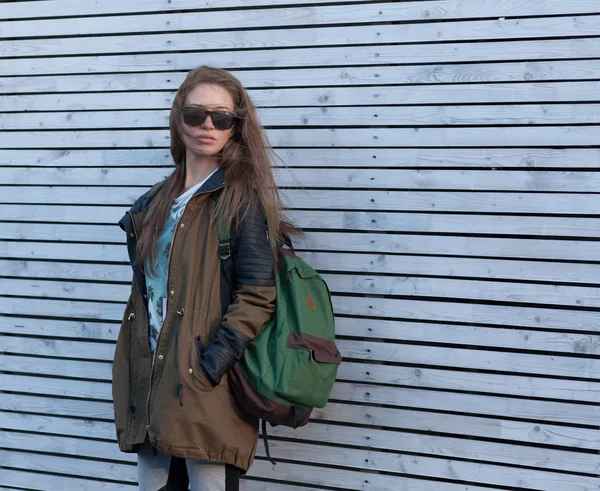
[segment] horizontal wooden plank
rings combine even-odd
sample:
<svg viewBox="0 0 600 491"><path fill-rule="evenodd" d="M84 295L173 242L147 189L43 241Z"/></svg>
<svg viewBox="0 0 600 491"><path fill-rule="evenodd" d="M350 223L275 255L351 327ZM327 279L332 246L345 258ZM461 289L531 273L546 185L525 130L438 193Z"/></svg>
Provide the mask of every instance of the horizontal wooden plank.
<svg viewBox="0 0 600 491"><path fill-rule="evenodd" d="M412 147L416 146L445 147L449 148L467 146L474 147L489 146L508 147L549 146L550 141L559 146L576 146L593 145L598 132L598 126L583 126L505 127L490 128L451 128L364 128L331 128L327 131L316 132L310 129L272 129L265 132L274 147L285 146L314 147L322 146L359 147ZM23 142L19 145L26 148L101 148L105 147L122 148L168 147L169 135L168 130L141 130L58 131L27 131L3 132L0 136L0 147L15 149L15 142Z"/></svg>
<svg viewBox="0 0 600 491"><path fill-rule="evenodd" d="M487 213L557 215L598 215L596 194L556 193L481 192L437 191L404 191L305 189L281 189L280 193L288 207L296 209L384 211L419 212L436 212ZM28 193L25 199L21 186L0 186L1 202L5 204L41 204L45 206L62 204L120 206L123 214L130 207L132 203L148 189L147 187L71 186L35 186L35 193Z"/></svg>
<svg viewBox="0 0 600 491"><path fill-rule="evenodd" d="M175 0L167 4L158 0L132 0L126 3L110 0L85 8L74 0L64 0L59 2L53 1L35 5L31 2L0 7L0 16L4 19L47 18L69 16L144 13L177 11L178 10L201 10L218 6L220 8L265 6L274 7L288 4L288 0L257 0L247 1L237 0L205 1L202 5L190 0ZM416 1L404 3L401 8L395 8L399 13L403 12L403 20L419 20L423 19L446 20L488 16L495 17L506 15L516 16L592 13L598 12L597 5L590 0L577 0L568 5L556 0L542 2L538 0L532 3L524 3L514 0L506 1L500 5L490 2L481 2L464 6L456 0L446 1L437 0L424 7ZM329 3L329 0L299 0L295 5ZM364 3L357 0L346 0L345 4Z"/></svg>
<svg viewBox="0 0 600 491"><path fill-rule="evenodd" d="M595 261L597 257L597 244L592 241L576 241L528 239L515 239L476 237L461 237L445 236L438 241L429 236L416 235L366 234L352 234L321 232L311 232L306 241L306 246L300 243L296 244L298 249L321 250L332 250L352 252L387 252L409 254L424 254L490 257L504 257L546 259L563 259L587 261Z"/></svg>
<svg viewBox="0 0 600 491"><path fill-rule="evenodd" d="M341 127L348 126L408 126L412 127L441 126L463 127L493 125L563 125L596 124L600 122L600 105L591 103L586 105L576 104L487 105L424 106L387 107L383 106L329 107L325 112L320 108L261 108L258 112L261 123L266 127L272 128L296 126L302 128L329 126ZM168 128L169 110L129 111L83 111L36 113L8 113L0 115L0 130L52 130L103 129ZM375 164L368 161L362 165Z"/></svg>
<svg viewBox="0 0 600 491"><path fill-rule="evenodd" d="M500 373L465 371L455 371L451 369L440 369L425 367L396 366L379 364L371 365L367 363L355 363L345 360L340 367L338 374L338 380L347 382L364 380L374 384L384 384L433 389L446 389L458 391L467 391L506 396L519 396L568 400L573 401L596 402L597 398L596 382L536 377L529 377L522 375L507 375ZM368 424L368 415L363 423Z"/></svg>
<svg viewBox="0 0 600 491"><path fill-rule="evenodd" d="M526 239L446 236L439 240L433 240L432 236L416 235L395 235L380 233L363 234L357 233L312 232L305 240L296 243L296 248L300 251L329 251L385 253L398 253L415 255L426 254L457 256L465 256L593 261L597 258L597 244L592 241ZM76 260L89 260L92 256L97 261L123 262L128 260L125 245L105 244L89 244L84 247L80 244L55 242L51 245L45 242L34 242L0 241L0 254L1 258ZM33 234L30 240L37 240Z"/></svg>
<svg viewBox="0 0 600 491"><path fill-rule="evenodd" d="M311 106L325 108L341 106L405 105L408 100L414 105L475 104L508 104L525 103L529 104L555 102L567 103L574 102L597 102L600 82L594 81L519 83L517 91L514 83L493 83L477 84L461 83L442 85L438 84L371 87L340 87L276 88L249 90L249 94L258 107ZM136 92L76 93L62 94L0 95L1 106L5 112L43 111L66 111L171 109L174 91L161 91L151 92L140 91Z"/></svg>
<svg viewBox="0 0 600 491"><path fill-rule="evenodd" d="M328 229L366 231L409 232L425 233L530 236L551 236L600 238L600 219L585 217L526 216L478 215L380 212L370 211L356 212L352 211L292 210L287 211L288 217L303 230ZM46 206L40 205L0 205L0 216L13 223L5 222L0 233L0 237L7 239L18 239L21 234L29 229L43 230L54 226L54 236L65 240L69 235L75 237L68 230L79 230L80 235L85 234L86 240L92 242L121 242L125 239L122 230L114 225L125 212L128 207L107 206L95 207L93 215L87 207L62 205ZM49 224L31 222L55 222ZM69 225L77 223L77 228Z"/></svg>
<svg viewBox="0 0 600 491"><path fill-rule="evenodd" d="M454 149L450 155L446 149L401 148L379 149L305 148L277 149L277 154L288 167L322 167L351 168L355 167L378 168L401 168L405 167L450 169L455 168L473 168L499 169L508 168L534 170L540 168L560 169L579 168L588 168L595 169L600 167L600 148L524 149ZM32 167L124 167L143 168L156 166L167 167L173 165L170 153L165 149L139 149L73 150L19 150L4 150L0 156L0 166ZM275 159L274 166L281 166L281 162ZM0 121L5 117L11 114L0 114Z"/></svg>
<svg viewBox="0 0 600 491"><path fill-rule="evenodd" d="M237 77L247 89L293 87L383 85L470 83L472 87L484 82L533 82L595 80L600 69L600 60L587 59L584 65L578 60L566 60L507 62L438 64L433 65L369 66L351 66L340 68L300 68L292 70L270 68L266 70L237 70L233 66L228 70ZM42 77L20 76L0 77L0 94L80 92L144 91L149 90L175 91L184 80L186 74L179 71L163 71L159 72L132 72L104 74L100 73L49 75Z"/></svg>
<svg viewBox="0 0 600 491"><path fill-rule="evenodd" d="M367 191L342 189L338 190L306 189L282 189L280 192L287 206L296 209L342 210L422 212L467 212L517 214L598 215L597 194L555 193L481 192L386 191L372 190ZM35 193L30 193L24 198L22 186L0 186L1 203L57 205L61 204L122 206L122 212L126 211L137 198L147 191L148 187L64 186L35 186Z"/></svg>
<svg viewBox="0 0 600 491"><path fill-rule="evenodd" d="M409 211L457 212L533 214L552 214L597 215L597 194L569 194L501 192L477 192L377 191L346 191L310 189L285 189L281 191L287 206L298 209L320 209ZM49 192L48 188L36 188L36 196L28 196L27 202L38 202L37 194L42 192L48 203L77 203L76 199L86 200L87 192L96 194L90 194L89 202L101 204L106 202L117 203L126 203L129 195L132 202L140 193L124 187L121 195L113 188L72 188L59 188L60 195L58 199L56 191ZM1 189L4 202L18 203L25 201L16 197L16 188L5 187Z"/></svg>
<svg viewBox="0 0 600 491"><path fill-rule="evenodd" d="M276 182L282 187L362 189L386 189L395 190L399 188L421 190L522 191L551 192L600 192L600 172L537 171L505 170L455 170L395 169L337 169L291 168L275 170ZM40 168L11 166L0 168L0 179L5 185L54 186L84 186L90 183L100 186L152 186L172 173L174 167L124 168ZM80 134L94 137L94 133L82 133ZM50 132L48 136L63 134ZM496 129L489 128L490 133ZM8 137L12 133L5 133Z"/></svg>
<svg viewBox="0 0 600 491"><path fill-rule="evenodd" d="M158 12L166 12L182 10L202 10L218 7L222 8L243 7L248 8L262 6L272 7L289 4L289 0L222 0L218 2L206 0L200 5L197 1L185 0L173 0L169 3L165 3L159 0L131 0L125 4L111 0L92 5L88 8L82 8L81 4L72 0L45 0L45 3L31 1L23 3L15 3L9 8L5 6L0 6L0 16L6 20L10 19L45 18L90 15L146 13ZM317 5L321 3L330 3L330 0L297 0L296 5L310 4ZM365 3L364 0L345 0L346 3Z"/></svg>
<svg viewBox="0 0 600 491"><path fill-rule="evenodd" d="M391 43L421 43L449 41L471 41L594 36L600 34L600 21L597 15L576 17L569 16L540 18L492 20L470 21L461 22L460 26L450 23L422 23L404 24L401 30L393 25L382 25L338 26L334 29L315 26L311 29L271 29L267 38L263 30L245 30L217 32L199 32L192 36L188 33L172 32L161 34L136 34L125 36L84 37L73 43L72 38L54 39L52 43L43 38L19 40L5 40L0 47L0 55L5 58L100 54L162 52L201 50L248 49L317 46L386 44ZM104 19L97 19L95 23L102 23ZM366 11L366 17L372 12ZM205 13L209 16L215 13Z"/></svg>
<svg viewBox="0 0 600 491"><path fill-rule="evenodd" d="M330 25L334 24L429 20L466 20L472 18L502 18L497 22L501 25L505 17L554 15L561 14L599 13L597 6L590 0L578 0L567 6L559 0L534 1L525 3L513 0L498 5L488 1L479 2L468 8L457 0L443 1L439 0L424 6L415 1L403 2L399 5L386 3L368 3L360 5L351 4L344 7L337 5L268 9L193 11L182 14L152 13L153 9L146 7L143 11L148 13L141 24L138 17L129 15L112 16L107 18L74 18L37 20L33 22L10 17L11 21L0 24L2 37L51 36L104 33L118 33L190 30L224 29L256 27L306 26ZM162 4L159 11L181 9L176 2L167 9ZM133 12L120 6L116 12L123 13ZM38 16L46 17L43 9ZM89 13L100 12L92 9Z"/></svg>
<svg viewBox="0 0 600 491"><path fill-rule="evenodd" d="M74 280L110 281L131 282L132 278L132 272L130 266L123 264L115 265L88 263L72 263L25 261L0 260L0 266L5 267L2 270L4 276L14 276L33 277Z"/></svg>
<svg viewBox="0 0 600 491"><path fill-rule="evenodd" d="M396 213L306 210L293 210L288 213L289 217L303 229L336 229L372 231L415 232L459 234L498 235L553 236L576 237L599 237L600 220L592 218L516 216L485 215L433 214ZM24 215L33 211L22 205L18 206L25 208L21 216L24 220L38 215ZM77 208L80 215L88 216L82 208ZM0 214L8 205L0 206ZM52 213L51 209L45 213Z"/></svg>
<svg viewBox="0 0 600 491"><path fill-rule="evenodd" d="M459 234L533 236L539 237L554 236L574 238L579 237L600 238L600 219L585 217L555 217L480 215L408 213L305 210L289 210L286 215L298 226L306 231L323 229L328 230L408 232L435 234ZM0 205L0 216L12 222L4 222L0 235L4 239L17 239L29 236L45 237L63 240L79 240L83 234L88 242L124 242L124 232L115 224L128 208L108 206L95 207L92 215L86 207L76 206L11 205ZM31 223L44 221L55 223Z"/></svg>

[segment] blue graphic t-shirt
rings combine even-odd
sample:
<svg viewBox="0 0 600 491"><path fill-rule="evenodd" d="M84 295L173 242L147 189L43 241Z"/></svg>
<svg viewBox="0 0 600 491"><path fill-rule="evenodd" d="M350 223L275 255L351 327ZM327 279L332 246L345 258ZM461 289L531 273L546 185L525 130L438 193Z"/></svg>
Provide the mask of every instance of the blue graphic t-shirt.
<svg viewBox="0 0 600 491"><path fill-rule="evenodd" d="M184 212L186 206L193 194L212 176L213 172L204 180L197 184L175 199L168 216L157 239L156 248L156 263L155 274L151 275L149 260L145 265L146 277L145 277L148 301L148 314L150 327L149 340L151 353L155 351L160 330L166 316L167 296L167 283L168 265L172 240L176 226Z"/></svg>

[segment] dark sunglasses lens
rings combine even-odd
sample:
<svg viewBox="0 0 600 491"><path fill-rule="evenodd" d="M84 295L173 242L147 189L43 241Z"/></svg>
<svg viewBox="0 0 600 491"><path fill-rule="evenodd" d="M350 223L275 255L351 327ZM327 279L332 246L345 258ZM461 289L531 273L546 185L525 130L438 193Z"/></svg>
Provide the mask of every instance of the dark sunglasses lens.
<svg viewBox="0 0 600 491"><path fill-rule="evenodd" d="M223 130L230 129L233 125L234 121L234 117L228 113L220 112L214 112L211 117L212 122L216 129Z"/></svg>
<svg viewBox="0 0 600 491"><path fill-rule="evenodd" d="M207 114L204 110L200 109L185 108L183 111L183 119L186 124L192 126L199 126L203 124L206 119Z"/></svg>

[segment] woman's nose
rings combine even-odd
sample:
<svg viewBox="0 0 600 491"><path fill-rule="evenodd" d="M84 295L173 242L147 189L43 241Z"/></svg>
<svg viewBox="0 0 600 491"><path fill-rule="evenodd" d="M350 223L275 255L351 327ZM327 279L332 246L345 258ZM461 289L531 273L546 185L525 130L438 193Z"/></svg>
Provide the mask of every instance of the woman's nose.
<svg viewBox="0 0 600 491"><path fill-rule="evenodd" d="M201 128L210 129L214 128L210 114L209 116L208 114L206 118L204 121L201 126Z"/></svg>

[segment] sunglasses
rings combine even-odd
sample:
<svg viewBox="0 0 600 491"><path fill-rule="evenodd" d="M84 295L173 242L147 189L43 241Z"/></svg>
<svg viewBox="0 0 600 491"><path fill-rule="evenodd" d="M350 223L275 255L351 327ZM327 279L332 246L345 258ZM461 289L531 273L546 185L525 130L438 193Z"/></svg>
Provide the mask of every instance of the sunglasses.
<svg viewBox="0 0 600 491"><path fill-rule="evenodd" d="M227 130L233 127L235 120L240 117L235 114L227 111L218 110L214 111L207 110L197 107L188 107L183 107L183 120L187 125L194 126L201 126L209 115L214 126L217 130Z"/></svg>

